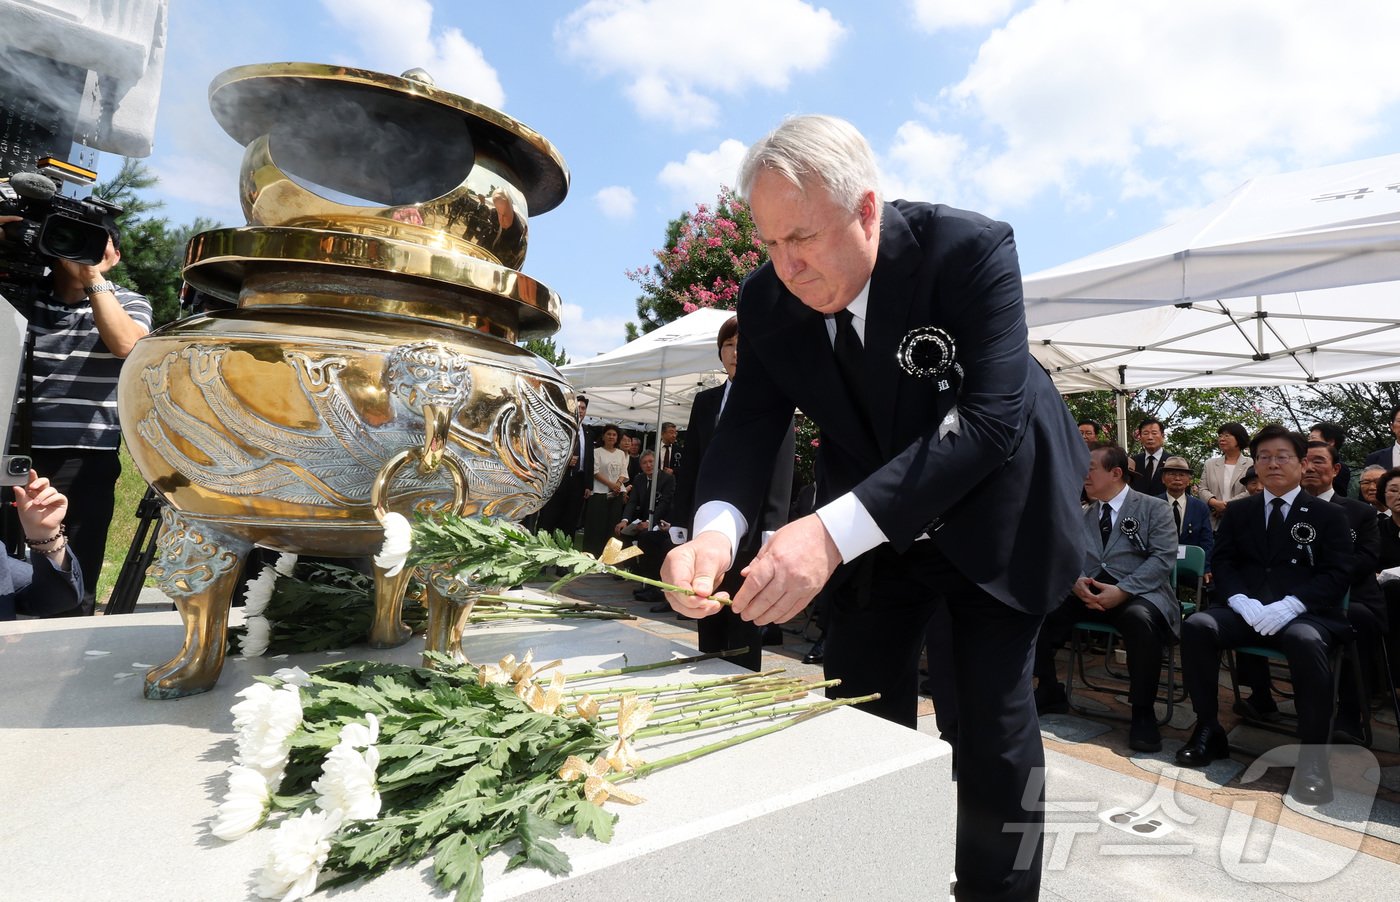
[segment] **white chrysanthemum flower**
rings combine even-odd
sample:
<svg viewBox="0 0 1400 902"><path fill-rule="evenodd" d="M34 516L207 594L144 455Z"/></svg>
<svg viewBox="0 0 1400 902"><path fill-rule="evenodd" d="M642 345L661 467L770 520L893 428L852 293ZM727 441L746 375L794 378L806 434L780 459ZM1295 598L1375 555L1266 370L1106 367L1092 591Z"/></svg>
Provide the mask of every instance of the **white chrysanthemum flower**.
<svg viewBox="0 0 1400 902"><path fill-rule="evenodd" d="M245 699L231 708L236 732L237 763L255 768L268 777L271 785L277 784L288 757L292 734L302 722L300 691L296 686L288 684L275 688L263 683L256 683L237 694Z"/></svg>
<svg viewBox="0 0 1400 902"><path fill-rule="evenodd" d="M337 812L347 821L376 819L380 811L381 797L375 789L374 777L379 759L379 751L375 746L379 733L379 721L373 713L366 713L368 724L351 723L342 727L336 745L327 756L321 777L311 785L318 795L315 806L329 812Z"/></svg>
<svg viewBox="0 0 1400 902"><path fill-rule="evenodd" d="M285 577L292 577L298 560L298 555L290 553L281 553L274 565L275 572L278 576Z"/></svg>
<svg viewBox="0 0 1400 902"><path fill-rule="evenodd" d="M305 687L310 685L311 679L310 674L299 667L294 666L287 668L281 668L273 673L273 677L280 680L285 684L300 687Z"/></svg>
<svg viewBox="0 0 1400 902"><path fill-rule="evenodd" d="M257 891L260 897L268 899L280 898L285 902L303 898L315 890L320 871L324 865L330 850L329 838L340 825L340 818L334 814L309 810L297 817L284 820L273 835L267 860L258 877Z"/></svg>
<svg viewBox="0 0 1400 902"><path fill-rule="evenodd" d="M245 595L244 614L249 617L263 614L271 598L278 576L276 570L271 566L265 566L256 578L248 583Z"/></svg>
<svg viewBox="0 0 1400 902"><path fill-rule="evenodd" d="M408 520L400 514L391 511L384 517L384 541L380 553L373 558L376 565L387 570L386 575L391 577L396 575L402 570L412 546L412 528Z"/></svg>
<svg viewBox="0 0 1400 902"><path fill-rule="evenodd" d="M239 648L241 653L247 657L259 657L266 653L270 640L271 625L267 618L259 615L250 615L245 620L245 632L240 638Z"/></svg>
<svg viewBox="0 0 1400 902"><path fill-rule="evenodd" d="M379 721L375 714L366 712L367 724L351 723L344 725L339 733L337 745L348 745L356 749L363 749L376 744L379 737Z"/></svg>
<svg viewBox="0 0 1400 902"><path fill-rule="evenodd" d="M227 792L217 811L211 832L220 839L230 841L240 838L259 826L266 818L270 806L268 781L260 771L241 765L234 765L229 768Z"/></svg>

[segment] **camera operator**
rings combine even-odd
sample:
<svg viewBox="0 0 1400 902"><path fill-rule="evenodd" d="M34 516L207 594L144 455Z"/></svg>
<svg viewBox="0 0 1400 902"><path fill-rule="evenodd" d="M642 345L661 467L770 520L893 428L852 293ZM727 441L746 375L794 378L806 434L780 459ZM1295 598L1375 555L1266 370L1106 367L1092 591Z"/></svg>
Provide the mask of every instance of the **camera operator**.
<svg viewBox="0 0 1400 902"><path fill-rule="evenodd" d="M33 360L27 402L31 440L27 449L35 468L71 499L66 524L72 550L85 567L85 591L79 606L47 616L91 615L94 611L96 587L103 560L108 529L114 512L115 488L121 469L118 453L120 438L116 394L121 364L139 338L150 330L153 308L144 296L119 287L105 278L120 260L120 231L108 225L109 238L103 259L94 266L57 258L53 264L51 297L34 303L29 324ZM0 216L0 225L19 217Z"/></svg>
<svg viewBox="0 0 1400 902"><path fill-rule="evenodd" d="M27 486L15 488L15 504L29 550L29 562L0 554L0 621L16 619L16 614L39 615L72 608L81 597L83 583L80 568L74 556L68 553L64 524L68 503L64 495L52 486L49 481L31 469Z"/></svg>

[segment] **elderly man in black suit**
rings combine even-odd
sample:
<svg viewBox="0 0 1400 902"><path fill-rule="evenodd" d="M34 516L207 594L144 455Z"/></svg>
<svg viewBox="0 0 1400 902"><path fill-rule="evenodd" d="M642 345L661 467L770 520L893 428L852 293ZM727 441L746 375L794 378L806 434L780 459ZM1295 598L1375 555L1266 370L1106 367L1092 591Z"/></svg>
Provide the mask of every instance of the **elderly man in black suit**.
<svg viewBox="0 0 1400 902"><path fill-rule="evenodd" d="M1195 768L1228 755L1228 739L1217 718L1219 651L1248 644L1277 648L1287 656L1296 692L1299 739L1304 746L1289 792L1305 804L1320 804L1332 799L1332 788L1326 757L1333 702L1328 653L1331 645L1351 630L1340 606L1352 578L1353 554L1347 518L1340 506L1317 500L1302 490L1301 481L1307 449L1305 437L1278 425L1265 426L1250 444L1263 492L1230 502L1218 528L1212 564L1217 597L1228 602L1188 617L1182 629L1182 676L1198 720L1190 740L1176 753L1178 763Z"/></svg>
<svg viewBox="0 0 1400 902"><path fill-rule="evenodd" d="M748 621L786 622L830 580L832 599L825 653L825 672L844 681L837 692L851 696L882 693L866 710L913 728L916 719L918 659L930 613L942 597L949 610L960 725L956 872L959 897L1024 900L1038 892L1043 823L1043 754L1030 683L1033 643L1046 611L1058 604L1078 576L1084 544L1078 495L1088 457L1084 442L1049 377L1029 356L1020 275L1011 228L979 215L932 204L881 201L873 152L853 125L827 116L792 117L749 149L738 180L771 259L744 283L739 304L741 365L700 475L695 536L668 556L663 575L696 595L669 595L677 610L704 617L720 607L710 596L730 565L767 485L772 457L787 434L796 406L820 426L818 509L779 530L748 567L732 608Z"/></svg>
<svg viewBox="0 0 1400 902"><path fill-rule="evenodd" d="M1159 496L1164 492L1163 473L1166 460L1174 454L1165 449L1165 430L1161 421L1155 417L1147 417L1139 423L1137 433L1138 439L1144 450L1133 456L1136 471L1139 475L1139 479L1133 483L1134 489L1148 495Z"/></svg>
<svg viewBox="0 0 1400 902"><path fill-rule="evenodd" d="M1122 634L1128 657L1131 713L1129 747L1142 751L1160 751L1161 741L1154 709L1164 648L1180 634L1181 610L1170 581L1177 553L1178 533L1170 508L1163 499L1146 496L1128 488L1127 453L1115 444L1093 449L1083 488L1092 502L1082 514L1086 549L1082 570L1069 598L1046 618L1038 639L1035 671L1039 684L1035 694L1039 713L1061 713L1068 710L1068 701L1055 669L1055 651L1070 638L1076 621L1091 621L1112 624Z"/></svg>

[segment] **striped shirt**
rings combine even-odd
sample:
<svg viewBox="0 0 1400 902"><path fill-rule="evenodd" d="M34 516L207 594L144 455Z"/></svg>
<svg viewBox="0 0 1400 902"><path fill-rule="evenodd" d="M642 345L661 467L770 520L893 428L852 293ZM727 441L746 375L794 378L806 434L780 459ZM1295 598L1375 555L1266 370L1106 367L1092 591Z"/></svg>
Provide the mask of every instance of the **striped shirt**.
<svg viewBox="0 0 1400 902"><path fill-rule="evenodd" d="M116 450L120 442L117 402L117 384L123 360L112 354L101 340L89 300L69 306L52 299L35 303L29 329L33 341L32 408L32 448L66 448ZM132 320L149 329L152 322L152 307L144 296L125 289L117 289L116 298Z"/></svg>

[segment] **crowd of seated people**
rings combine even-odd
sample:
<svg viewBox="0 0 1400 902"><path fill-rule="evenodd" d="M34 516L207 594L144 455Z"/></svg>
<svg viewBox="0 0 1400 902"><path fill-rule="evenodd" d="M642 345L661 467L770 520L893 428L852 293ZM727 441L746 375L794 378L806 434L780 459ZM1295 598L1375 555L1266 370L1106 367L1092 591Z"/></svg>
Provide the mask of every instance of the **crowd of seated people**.
<svg viewBox="0 0 1400 902"><path fill-rule="evenodd" d="M1286 657L1296 705L1299 758L1289 792L1304 804L1322 804L1334 797L1326 752L1330 742L1364 743L1366 707L1377 693L1393 692L1397 675L1380 671L1382 643L1391 641L1390 609L1400 605L1400 469L1394 466L1400 445L1373 453L1353 488L1339 454L1346 436L1334 423L1318 423L1307 436L1274 424L1251 437L1240 423L1226 423L1219 428L1219 455L1209 459L1193 492L1194 469L1185 458L1167 450L1163 425L1154 418L1145 421L1144 452L1133 457L1112 443L1093 443L1085 482L1083 526L1087 550L1080 577L1063 605L1047 617L1036 652L1036 707L1042 715L1067 711L1068 701L1054 658L1080 623L1108 623L1118 630L1128 659L1129 747L1150 753L1162 748L1154 706L1160 692L1163 655L1168 645L1181 643L1182 681L1197 718L1189 739L1174 756L1182 766L1201 767L1230 754L1226 732L1219 720L1221 654L1247 646L1272 650ZM1279 719L1266 658L1240 653L1237 680L1251 691L1234 709L1246 718L1264 721ZM1180 546L1199 545L1206 557L1204 606L1185 617L1171 581ZM1331 654L1341 643L1354 642L1361 679L1345 671L1335 694ZM1400 413L1391 416L1400 441Z"/></svg>

